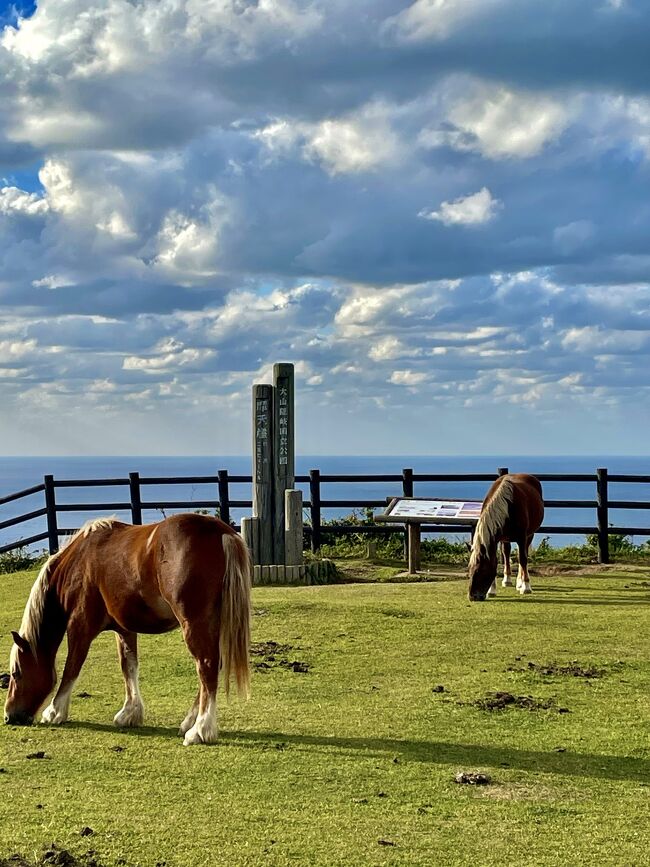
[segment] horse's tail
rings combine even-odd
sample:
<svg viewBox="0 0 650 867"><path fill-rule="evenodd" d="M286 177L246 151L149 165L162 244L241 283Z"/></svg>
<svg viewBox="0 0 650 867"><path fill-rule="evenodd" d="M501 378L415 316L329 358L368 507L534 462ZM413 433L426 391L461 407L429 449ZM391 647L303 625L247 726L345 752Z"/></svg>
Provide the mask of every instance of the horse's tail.
<svg viewBox="0 0 650 867"><path fill-rule="evenodd" d="M231 676L234 675L239 693L247 697L250 690L250 666L249 662L252 570L250 556L246 545L241 536L231 533L224 533L222 540L225 562L225 569L222 594L219 641L220 663L225 691L228 696Z"/></svg>

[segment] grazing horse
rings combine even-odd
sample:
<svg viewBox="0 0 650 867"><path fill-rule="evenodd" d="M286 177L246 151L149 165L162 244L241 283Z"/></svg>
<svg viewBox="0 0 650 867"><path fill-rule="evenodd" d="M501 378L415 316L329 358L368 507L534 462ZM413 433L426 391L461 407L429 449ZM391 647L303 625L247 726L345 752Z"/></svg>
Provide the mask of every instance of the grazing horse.
<svg viewBox="0 0 650 867"><path fill-rule="evenodd" d="M503 586L511 586L510 550L512 541L517 543L519 555L519 568L517 578L517 588L522 595L531 593L528 571L528 553L535 532L541 524L544 516L544 505L541 485L536 477L526 474L507 474L497 479L486 495L472 541L469 569L469 598L473 601L483 601L488 596L496 595L497 555L497 543L502 542L504 558L504 571Z"/></svg>
<svg viewBox="0 0 650 867"><path fill-rule="evenodd" d="M141 726L144 709L138 686L137 633L163 633L180 626L189 651L195 659L200 689L180 728L185 745L214 742L217 738L216 693L220 673L227 695L232 674L241 693L249 693L250 598L251 570L249 553L241 537L221 520L197 514L179 514L152 525L132 526L113 518L90 520L43 566L32 588L18 633L12 632L9 691L5 706L5 723L30 724L56 684L55 660L58 649L67 631L68 653L59 689L42 714L42 722L60 724L67 720L71 694L92 642L101 631L114 630L126 692L125 703L113 720L117 726Z"/></svg>

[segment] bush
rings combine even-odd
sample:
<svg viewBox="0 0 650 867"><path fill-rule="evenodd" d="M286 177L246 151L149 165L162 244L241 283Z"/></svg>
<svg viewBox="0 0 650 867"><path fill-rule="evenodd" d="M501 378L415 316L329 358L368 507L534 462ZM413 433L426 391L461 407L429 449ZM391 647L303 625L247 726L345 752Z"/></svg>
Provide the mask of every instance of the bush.
<svg viewBox="0 0 650 867"><path fill-rule="evenodd" d="M0 554L0 574L6 574L40 567L48 555L46 552L30 553L24 547Z"/></svg>
<svg viewBox="0 0 650 867"><path fill-rule="evenodd" d="M325 536L326 541L321 547L320 556L332 558L347 558L362 559L367 557L369 540L376 543L376 558L384 560L402 560L404 556L403 533L387 532L370 535L359 533L342 536ZM548 536L542 538L537 546L531 550L532 561L555 563L561 562L590 564L598 561L598 536L594 534L588 536L584 544L553 547ZM421 541L421 559L423 563L443 563L464 566L468 561L467 542L455 541L444 538L428 538ZM613 559L636 559L650 557L650 539L638 545L627 535L612 534L609 538L609 550ZM322 522L323 531L329 526L342 526L351 525L362 526L374 524L373 510L368 508L362 511L354 511L346 516ZM517 545L512 545L512 558L514 563L518 562Z"/></svg>

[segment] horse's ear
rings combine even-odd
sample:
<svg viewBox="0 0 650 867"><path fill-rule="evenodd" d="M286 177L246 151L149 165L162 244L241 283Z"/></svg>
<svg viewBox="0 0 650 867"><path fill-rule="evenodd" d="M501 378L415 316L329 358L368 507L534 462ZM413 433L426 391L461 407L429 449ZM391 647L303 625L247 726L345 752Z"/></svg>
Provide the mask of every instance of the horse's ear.
<svg viewBox="0 0 650 867"><path fill-rule="evenodd" d="M15 644L25 652L30 652L30 646L27 640L24 639L20 634L15 631L12 631L11 634Z"/></svg>
<svg viewBox="0 0 650 867"><path fill-rule="evenodd" d="M465 545L468 551L471 552L472 548L471 544L469 542L465 542Z"/></svg>

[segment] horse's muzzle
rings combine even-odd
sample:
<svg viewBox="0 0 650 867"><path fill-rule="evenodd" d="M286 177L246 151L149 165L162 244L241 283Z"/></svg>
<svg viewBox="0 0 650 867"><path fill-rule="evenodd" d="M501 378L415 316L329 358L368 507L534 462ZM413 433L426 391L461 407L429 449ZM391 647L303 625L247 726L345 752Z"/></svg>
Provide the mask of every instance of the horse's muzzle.
<svg viewBox="0 0 650 867"><path fill-rule="evenodd" d="M25 712L15 712L13 713L5 713L4 718L5 723L10 725L27 726L33 723L34 718Z"/></svg>
<svg viewBox="0 0 650 867"><path fill-rule="evenodd" d="M476 593L470 593L469 596L469 600L473 602L479 602L486 601L486 594L481 595Z"/></svg>

